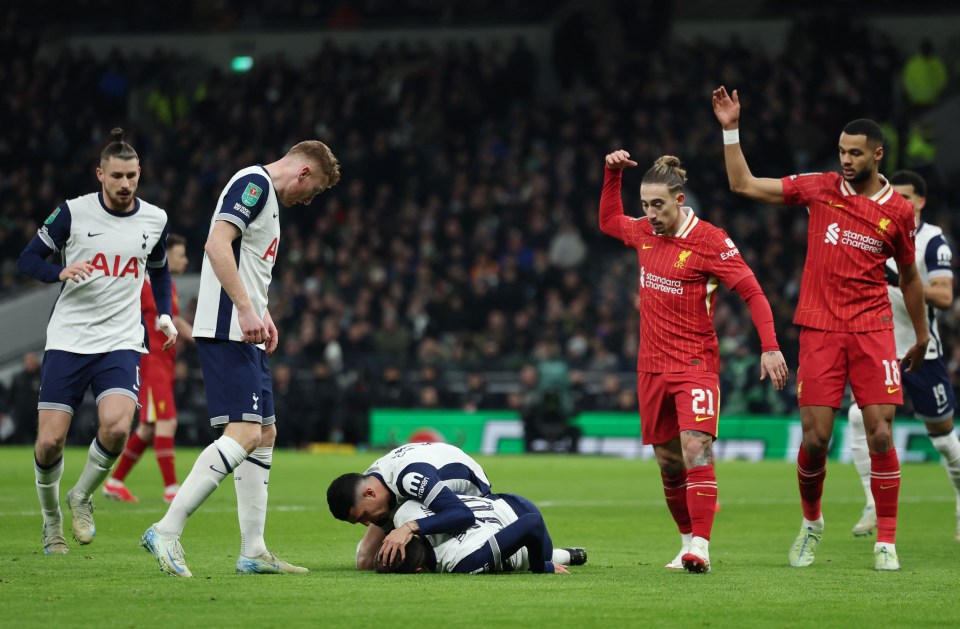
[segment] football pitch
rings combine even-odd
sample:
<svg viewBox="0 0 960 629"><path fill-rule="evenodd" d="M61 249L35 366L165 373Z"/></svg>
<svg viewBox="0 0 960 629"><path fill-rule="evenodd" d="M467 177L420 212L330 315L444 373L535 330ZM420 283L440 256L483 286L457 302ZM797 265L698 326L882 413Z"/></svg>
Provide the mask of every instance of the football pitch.
<svg viewBox="0 0 960 629"><path fill-rule="evenodd" d="M890 627L950 626L955 622L960 544L954 541L954 496L940 464L904 464L897 545L903 570L892 574L873 571L873 538L855 539L849 531L863 507L861 490L852 465L829 464L824 501L826 529L814 566L800 570L787 566L787 550L801 523L794 463L721 462L717 467L721 504L710 545L713 573L701 576L662 568L677 552L680 539L663 501L659 474L654 462L601 457L505 456L479 458L496 490L525 494L541 507L556 546L587 546L590 561L565 575L378 575L353 569L354 550L364 529L334 520L326 507L325 490L332 477L348 471L363 471L380 453L329 454L277 451L274 457L266 535L269 548L284 559L311 569L309 575L236 575L233 568L240 545L233 486L227 480L188 522L182 541L193 579L177 579L161 574L154 559L138 545L141 533L164 514L158 469L149 450L128 479L128 488L142 499L138 504L122 504L95 497L97 535L93 544L81 547L69 535L70 514L64 506L69 555L45 557L40 546L40 521L30 448L0 448L0 626L7 627L433 627L851 627L869 624ZM85 459L85 448L68 448L60 498L76 480ZM182 480L199 451L180 448L176 462Z"/></svg>

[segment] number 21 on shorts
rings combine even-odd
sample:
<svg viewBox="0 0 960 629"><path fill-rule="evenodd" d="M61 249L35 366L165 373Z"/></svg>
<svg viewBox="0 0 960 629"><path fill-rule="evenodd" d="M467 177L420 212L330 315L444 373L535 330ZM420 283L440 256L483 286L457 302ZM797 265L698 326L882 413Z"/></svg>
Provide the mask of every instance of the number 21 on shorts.
<svg viewBox="0 0 960 629"><path fill-rule="evenodd" d="M697 416L706 415L711 416L715 415L715 411L714 392L709 389L696 388L691 390L692 400L692 410Z"/></svg>

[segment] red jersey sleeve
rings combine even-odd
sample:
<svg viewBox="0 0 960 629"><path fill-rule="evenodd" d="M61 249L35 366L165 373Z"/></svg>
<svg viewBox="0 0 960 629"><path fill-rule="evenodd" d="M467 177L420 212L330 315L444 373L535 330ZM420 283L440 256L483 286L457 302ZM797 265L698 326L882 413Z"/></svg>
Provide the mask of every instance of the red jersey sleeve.
<svg viewBox="0 0 960 629"><path fill-rule="evenodd" d="M635 247L638 243L638 220L624 215L622 202L620 194L622 177L622 170L615 170L605 167L605 175L599 210L599 226L602 232L620 240L626 245Z"/></svg>
<svg viewBox="0 0 960 629"><path fill-rule="evenodd" d="M913 212L911 207L909 214L900 217L898 221L899 225L894 238L894 258L897 263L903 265L916 263L916 233L917 229Z"/></svg>
<svg viewBox="0 0 960 629"><path fill-rule="evenodd" d="M706 269L723 283L730 291L743 279L754 274L743 259L736 245L724 230L715 227L705 240L704 247L707 260Z"/></svg>
<svg viewBox="0 0 960 629"><path fill-rule="evenodd" d="M808 205L810 199L814 198L822 186L822 173L809 173L807 174L792 175L781 179L785 203L787 205L793 205L804 206Z"/></svg>

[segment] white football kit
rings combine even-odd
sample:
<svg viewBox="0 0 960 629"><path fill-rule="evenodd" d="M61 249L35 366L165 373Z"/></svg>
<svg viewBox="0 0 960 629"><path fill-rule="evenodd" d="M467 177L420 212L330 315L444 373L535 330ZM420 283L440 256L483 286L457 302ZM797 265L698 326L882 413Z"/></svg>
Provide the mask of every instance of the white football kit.
<svg viewBox="0 0 960 629"><path fill-rule="evenodd" d="M475 525L456 535L443 533L426 535L425 538L432 548L436 559L436 573L453 572L460 561L482 547L496 534L508 525L518 520L518 516L507 502L502 499L472 496L460 496L462 502L473 511L476 519ZM419 520L433 515L432 511L418 502L407 501L397 511L394 517L394 524L397 528L410 521ZM513 571L529 571L528 548L524 547L505 560Z"/></svg>
<svg viewBox="0 0 960 629"><path fill-rule="evenodd" d="M263 318L269 304L267 295L278 250L280 234L279 205L275 189L267 171L260 165L241 169L231 178L222 191L210 224L211 233L217 221L228 221L238 228L242 234L232 243L241 281L258 316ZM236 307L223 288L208 258L204 254L193 333L195 337L243 341Z"/></svg>
<svg viewBox="0 0 960 629"><path fill-rule="evenodd" d="M108 209L103 202L102 193L91 193L63 203L49 216L39 230L38 236L47 246L61 254L63 267L79 261L90 261L94 268L91 276L79 282L65 281L55 303L48 324L45 350L60 350L78 354L96 354L119 350L131 350L147 354L140 309L140 295L147 267L162 268L166 263L167 215L162 209L138 198L133 211L124 213Z"/></svg>
<svg viewBox="0 0 960 629"><path fill-rule="evenodd" d="M444 443L416 443L400 446L374 462L363 474L376 476L393 494L399 505L408 500L415 500L428 506L445 486L460 495L482 496L490 493L490 483L479 464L460 449Z"/></svg>
<svg viewBox="0 0 960 629"><path fill-rule="evenodd" d="M930 280L936 278L952 278L952 251L945 239L941 228L930 224L921 222L916 235L916 265L923 285L928 285ZM893 280L899 281L898 268L893 258L887 260L888 275L891 282L887 285L894 318L894 328L898 358L902 358L916 341L911 319L905 305L903 294L899 286L892 283ZM925 359L935 359L943 356L943 345L938 328L935 309L931 306L926 306L927 321L931 338L927 348Z"/></svg>

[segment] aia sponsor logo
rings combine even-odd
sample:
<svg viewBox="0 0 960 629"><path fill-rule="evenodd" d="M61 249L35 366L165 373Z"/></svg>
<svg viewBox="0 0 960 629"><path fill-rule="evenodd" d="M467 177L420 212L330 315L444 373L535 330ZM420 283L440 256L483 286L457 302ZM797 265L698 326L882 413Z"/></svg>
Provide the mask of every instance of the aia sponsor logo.
<svg viewBox="0 0 960 629"><path fill-rule="evenodd" d="M121 256L117 255L113 256L112 261L103 253L97 253L90 262L94 269L102 271L105 276L124 277L128 275L134 278L139 278L139 258L131 257L124 263Z"/></svg>

